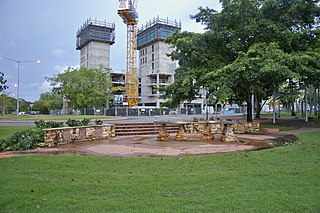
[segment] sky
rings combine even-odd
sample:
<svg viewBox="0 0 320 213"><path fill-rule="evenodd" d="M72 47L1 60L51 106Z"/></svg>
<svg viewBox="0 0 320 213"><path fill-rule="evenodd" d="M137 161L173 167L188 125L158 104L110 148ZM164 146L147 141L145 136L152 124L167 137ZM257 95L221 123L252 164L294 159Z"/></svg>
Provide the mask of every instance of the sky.
<svg viewBox="0 0 320 213"><path fill-rule="evenodd" d="M20 98L33 102L39 99L41 93L50 91L50 85L44 78L61 73L69 67L79 67L80 61L80 53L76 49L76 33L79 27L89 18L115 23L116 27L115 31L116 35L115 44L111 46L111 58L110 65L113 70L125 70L126 58L126 27L117 13L118 0L15 0L0 0L0 55L9 58L20 61L35 60L40 60L40 63L30 62L20 63ZM155 17L166 18L173 20L181 21L182 25L182 31L203 32L203 26L188 17L197 13L200 6L221 10L221 6L218 0L160 0L156 1L148 0L140 0L138 4L139 22L139 27ZM0 72L4 72L9 88L6 92L11 96L16 98L17 89L14 85L17 83L18 69L17 63L12 61L0 58Z"/></svg>

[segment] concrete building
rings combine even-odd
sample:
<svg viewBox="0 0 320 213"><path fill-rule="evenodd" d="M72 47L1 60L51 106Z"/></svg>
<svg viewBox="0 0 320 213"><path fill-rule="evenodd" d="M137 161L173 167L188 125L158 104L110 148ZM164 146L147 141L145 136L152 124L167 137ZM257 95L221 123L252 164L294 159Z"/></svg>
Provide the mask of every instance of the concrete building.
<svg viewBox="0 0 320 213"><path fill-rule="evenodd" d="M104 67L110 67L110 46L115 43L115 24L111 23L107 23L106 21L99 21L95 19L89 19L78 29L77 34L76 49L80 51L80 67L91 68L103 66Z"/></svg>
<svg viewBox="0 0 320 213"><path fill-rule="evenodd" d="M162 19L158 17L148 22L138 30L137 39L137 48L139 51L139 77L141 82L140 95L140 105L145 106L153 106L159 108L160 104L164 102L164 100L160 99L160 94L157 88L159 88L174 83L174 76L177 63L169 58L167 54L172 52L168 44L164 42L166 38L176 31L181 29L181 22L173 21L166 19Z"/></svg>
<svg viewBox="0 0 320 213"><path fill-rule="evenodd" d="M116 71L112 70L111 73L112 85L112 89L114 96L113 102L111 103L114 107L116 105L120 106L124 106L123 105L125 94L126 89L125 84L125 70L120 71Z"/></svg>

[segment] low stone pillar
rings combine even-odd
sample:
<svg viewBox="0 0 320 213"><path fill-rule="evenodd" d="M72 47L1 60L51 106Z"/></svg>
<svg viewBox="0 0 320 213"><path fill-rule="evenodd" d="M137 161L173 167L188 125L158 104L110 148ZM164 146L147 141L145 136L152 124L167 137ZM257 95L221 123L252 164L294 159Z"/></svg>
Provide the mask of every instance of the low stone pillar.
<svg viewBox="0 0 320 213"><path fill-rule="evenodd" d="M204 125L204 129L202 133L202 139L207 140L211 140L213 139L213 135L209 124L208 123Z"/></svg>
<svg viewBox="0 0 320 213"><path fill-rule="evenodd" d="M184 130L184 126L185 125L181 124L180 123L178 131L175 137L175 140L178 141L185 141L186 139L185 133Z"/></svg>
<svg viewBox="0 0 320 213"><path fill-rule="evenodd" d="M160 141L166 141L170 139L170 136L168 132L167 133L166 124L164 123L160 123L161 125L159 129L159 135L157 136L157 140Z"/></svg>
<svg viewBox="0 0 320 213"><path fill-rule="evenodd" d="M228 143L236 143L238 141L235 135L234 130L234 123L223 123L224 127L222 131L221 138L222 141Z"/></svg>

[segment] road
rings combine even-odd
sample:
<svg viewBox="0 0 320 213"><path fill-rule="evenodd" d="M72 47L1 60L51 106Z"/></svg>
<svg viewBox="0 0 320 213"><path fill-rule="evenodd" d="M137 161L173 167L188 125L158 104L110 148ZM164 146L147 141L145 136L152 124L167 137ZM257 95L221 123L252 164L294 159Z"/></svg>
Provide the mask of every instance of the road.
<svg viewBox="0 0 320 213"><path fill-rule="evenodd" d="M145 122L164 121L180 121L191 120L194 118L201 118L205 119L206 115L164 115L162 116L142 116L116 117L108 119L100 119L105 123L122 123L141 122ZM23 121L4 119L0 119L0 126L29 126L34 125L34 121ZM96 119L91 119L92 123ZM215 115L209 115L209 118L213 116ZM63 120L59 121L63 123ZM221 117L221 116L222 115L218 116Z"/></svg>

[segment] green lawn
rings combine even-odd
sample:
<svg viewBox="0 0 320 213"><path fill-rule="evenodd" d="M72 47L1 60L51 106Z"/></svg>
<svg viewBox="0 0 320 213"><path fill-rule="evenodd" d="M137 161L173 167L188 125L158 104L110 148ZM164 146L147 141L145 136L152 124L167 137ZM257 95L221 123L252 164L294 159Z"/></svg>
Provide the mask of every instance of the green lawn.
<svg viewBox="0 0 320 213"><path fill-rule="evenodd" d="M320 212L320 206L320 132L298 134L301 142L294 145L253 152L248 152L186 157L181 160L174 158L167 158L163 159L157 157L145 158L124 158L77 156L30 156L0 159L0 212L7 212Z"/></svg>
<svg viewBox="0 0 320 213"><path fill-rule="evenodd" d="M280 117L292 117L294 116L291 116L291 112L280 112ZM262 112L261 117L273 117L273 113L263 113Z"/></svg>
<svg viewBox="0 0 320 213"><path fill-rule="evenodd" d="M267 120L261 120L260 122L261 128L279 128L281 132L282 131L285 131L297 129L305 127L316 127L320 128L320 119L316 118L309 120L309 122L305 122L303 119L297 118L290 118L286 117L288 118L283 118L277 119L275 124L273 124L271 119Z"/></svg>
<svg viewBox="0 0 320 213"><path fill-rule="evenodd" d="M33 120L31 121L38 120L59 120L78 119L82 119L86 118L93 119L104 119L113 118L110 116L102 116L84 115L74 115L58 116L40 115L35 116L25 115L21 115L19 116L7 114L3 116L0 116L0 120L1 118L3 119L22 120Z"/></svg>
<svg viewBox="0 0 320 213"><path fill-rule="evenodd" d="M32 126L1 126L0 129L0 139L4 139L8 138L13 134L18 131L26 130L27 129L31 127Z"/></svg>
<svg viewBox="0 0 320 213"><path fill-rule="evenodd" d="M261 128L276 128L280 130L281 131L288 131L292 130L299 129L299 127L287 126L280 125L274 124L267 124L261 123Z"/></svg>

